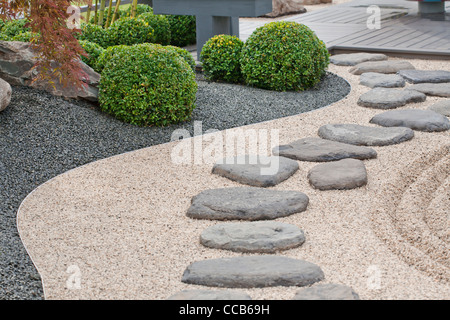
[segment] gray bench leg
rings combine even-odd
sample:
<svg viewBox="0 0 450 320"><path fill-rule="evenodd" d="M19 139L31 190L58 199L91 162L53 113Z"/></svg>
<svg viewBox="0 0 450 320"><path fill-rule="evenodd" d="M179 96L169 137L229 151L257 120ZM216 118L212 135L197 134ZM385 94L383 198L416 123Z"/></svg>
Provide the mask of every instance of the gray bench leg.
<svg viewBox="0 0 450 320"><path fill-rule="evenodd" d="M196 18L197 47L197 55L199 59L202 48L205 43L211 38L216 35L223 34L239 36L239 17L221 17L217 16L197 15Z"/></svg>

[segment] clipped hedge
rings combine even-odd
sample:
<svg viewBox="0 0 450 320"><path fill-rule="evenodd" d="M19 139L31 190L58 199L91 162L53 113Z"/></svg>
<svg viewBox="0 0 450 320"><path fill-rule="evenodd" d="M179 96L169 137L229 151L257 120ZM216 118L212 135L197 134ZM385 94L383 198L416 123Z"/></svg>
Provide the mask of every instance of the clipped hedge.
<svg viewBox="0 0 450 320"><path fill-rule="evenodd" d="M188 120L195 106L197 86L194 73L186 61L179 56L175 51L165 48L159 45L147 44L134 45L136 46L123 47L117 50L112 57L106 64L102 72L99 87L99 102L102 110L125 122L141 126L163 126Z"/></svg>
<svg viewBox="0 0 450 320"><path fill-rule="evenodd" d="M112 45L109 32L105 29L100 26L88 23L81 23L81 33L77 37L78 39L95 43L99 45L104 48L106 48Z"/></svg>
<svg viewBox="0 0 450 320"><path fill-rule="evenodd" d="M171 42L171 32L169 20L166 16L162 15L154 15L153 12L146 12L138 16L138 19L145 21L149 26L153 28L154 32L153 39L153 43L164 45L169 45Z"/></svg>
<svg viewBox="0 0 450 320"><path fill-rule="evenodd" d="M295 22L278 21L269 23L255 30L253 34L248 38L242 50L241 67L245 82L249 85L272 90L283 91L300 91L314 86L320 81L329 63L329 54L325 45L309 27Z"/></svg>
<svg viewBox="0 0 450 320"><path fill-rule="evenodd" d="M195 71L196 63L191 53L185 49L175 46L174 46L169 45L164 47L167 49L172 50L175 52L182 58L186 61L193 71Z"/></svg>
<svg viewBox="0 0 450 320"><path fill-rule="evenodd" d="M113 58L113 56L117 53L123 52L129 46L123 45L116 45L118 46L113 46L109 47L102 52L99 56L97 60L96 67L96 71L100 74L108 62L109 61Z"/></svg>
<svg viewBox="0 0 450 320"><path fill-rule="evenodd" d="M192 44L196 44L196 20L195 16L172 15L168 15L167 17L169 21L171 34L171 42L170 44L175 46L182 47Z"/></svg>
<svg viewBox="0 0 450 320"><path fill-rule="evenodd" d="M217 35L208 40L203 47L200 57L205 75L210 80L216 80L234 83L242 82L242 76L240 62L241 53L244 43L238 37L229 35Z"/></svg>
<svg viewBox="0 0 450 320"><path fill-rule="evenodd" d="M90 57L81 56L81 60L96 71L96 72L100 72L99 71L97 67L97 63L100 56L105 50L104 48L103 48L99 45L95 43L83 40L79 40L80 45L81 45L88 55Z"/></svg>
<svg viewBox="0 0 450 320"><path fill-rule="evenodd" d="M136 44L149 43L153 42L154 30L146 21L134 18L124 17L126 18L121 18L113 23L107 30L109 37L111 45L132 45Z"/></svg>

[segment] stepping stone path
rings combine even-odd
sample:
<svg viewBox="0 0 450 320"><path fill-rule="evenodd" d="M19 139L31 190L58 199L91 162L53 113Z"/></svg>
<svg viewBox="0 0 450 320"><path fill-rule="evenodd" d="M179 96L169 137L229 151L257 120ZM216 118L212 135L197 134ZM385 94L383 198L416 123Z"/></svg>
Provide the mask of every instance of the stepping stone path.
<svg viewBox="0 0 450 320"><path fill-rule="evenodd" d="M439 70L433 71L435 70L402 70L397 73L401 76L407 81L414 84L421 83L435 83L450 82L450 71Z"/></svg>
<svg viewBox="0 0 450 320"><path fill-rule="evenodd" d="M397 60L388 60L384 61L373 61L363 62L356 65L349 70L349 72L355 75L360 75L364 73L370 72L383 73L385 74L396 73L402 70L406 70L415 69L415 68L411 63L407 61Z"/></svg>
<svg viewBox="0 0 450 320"><path fill-rule="evenodd" d="M445 116L450 117L450 99L446 100L440 101L432 105L428 108L430 110L441 114Z"/></svg>
<svg viewBox="0 0 450 320"><path fill-rule="evenodd" d="M418 84L414 84L408 87L408 90L413 90L424 93L425 94L430 96L449 97L450 97L450 83L420 83Z"/></svg>
<svg viewBox="0 0 450 320"><path fill-rule="evenodd" d="M324 279L324 274L320 267L312 263L303 260L273 255L263 255L261 256L244 256L238 257L213 259L195 262L188 266L185 271L182 278L182 282L192 284L217 287L236 288L258 288L274 286L307 286Z"/></svg>
<svg viewBox="0 0 450 320"><path fill-rule="evenodd" d="M336 65L345 66L353 66L363 62L370 61L378 61L387 60L388 58L389 57L383 54L367 53L352 53L350 54L342 54L334 55L330 57L330 62Z"/></svg>
<svg viewBox="0 0 450 320"><path fill-rule="evenodd" d="M399 87L404 87L406 83L404 78L396 74L387 74L371 72L367 72L360 75L360 84L371 88L380 87L390 88Z"/></svg>
<svg viewBox="0 0 450 320"><path fill-rule="evenodd" d="M356 124L328 124L319 128L318 135L322 138L354 145L375 146L383 146L395 144L410 140L414 137L414 132L412 129L403 127L395 127L389 128L364 126Z"/></svg>
<svg viewBox="0 0 450 320"><path fill-rule="evenodd" d="M343 285L337 284L316 284L308 288L303 288L297 291L296 295L293 298L293 300L360 300L359 295L354 292L352 288Z"/></svg>
<svg viewBox="0 0 450 320"><path fill-rule="evenodd" d="M251 300L251 298L248 294L235 290L183 290L169 297L167 300Z"/></svg>
<svg viewBox="0 0 450 320"><path fill-rule="evenodd" d="M365 107L380 109L391 109L403 106L409 103L422 102L426 100L426 95L420 92L412 90L405 90L389 88L379 88L377 87L361 95L357 103L359 105Z"/></svg>
<svg viewBox="0 0 450 320"><path fill-rule="evenodd" d="M321 162L340 160L346 158L366 159L377 158L377 153L373 148L361 147L339 142L332 141L313 137L310 138L306 138L295 141L287 145L282 145L275 148L274 147L273 154L278 155L296 160L304 161Z"/></svg>
<svg viewBox="0 0 450 320"><path fill-rule="evenodd" d="M300 168L296 161L282 157L273 157L250 155L246 155L230 158L226 158L221 161L221 163L216 163L213 168L212 173L219 175L240 183L258 187L267 187L274 186L289 178L291 176Z"/></svg>
<svg viewBox="0 0 450 320"><path fill-rule="evenodd" d="M429 110L408 109L406 110L393 110L382 113L375 116L369 122L387 127L407 127L414 130L431 132L436 131L445 131L450 129L450 123L449 119L442 115L433 111Z"/></svg>
<svg viewBox="0 0 450 320"><path fill-rule="evenodd" d="M196 196L192 199L190 208L187 211L187 216L193 218L199 219L222 220L240 219L241 220L261 220L274 219L305 211L309 203L309 199L306 194L296 191L289 191L268 189L249 187L237 187L235 188L225 188L206 190Z"/></svg>
<svg viewBox="0 0 450 320"><path fill-rule="evenodd" d="M367 184L367 173L363 161L355 159L345 159L334 162L320 164L312 168L308 173L308 178L311 185L315 188L321 190L344 190L357 188Z"/></svg>
<svg viewBox="0 0 450 320"><path fill-rule="evenodd" d="M229 250L237 252L258 253L274 253L280 250L285 250L297 247L304 243L305 239L304 232L295 225L273 221L257 221L259 222L225 223L218 224L204 230L200 237L200 243L207 247L221 249Z"/></svg>

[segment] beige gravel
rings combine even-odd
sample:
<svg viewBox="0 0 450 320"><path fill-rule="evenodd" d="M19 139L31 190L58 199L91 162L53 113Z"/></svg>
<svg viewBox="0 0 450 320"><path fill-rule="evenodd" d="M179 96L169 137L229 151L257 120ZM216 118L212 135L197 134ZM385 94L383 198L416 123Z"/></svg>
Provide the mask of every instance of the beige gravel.
<svg viewBox="0 0 450 320"><path fill-rule="evenodd" d="M231 187L239 184L211 174L212 163L184 165L172 164L170 155L177 142L144 149L95 162L60 175L39 187L24 200L18 212L18 228L22 239L42 277L46 299L165 299L182 289L199 289L207 287L184 284L180 281L184 270L191 262L213 258L238 256L242 254L202 247L198 238L204 229L219 222L189 219L185 214L192 196L208 188ZM310 204L305 212L282 218L277 221L295 224L305 231L306 241L301 247L278 253L285 256L304 259L319 265L325 273L324 283L337 283L350 286L364 299L449 299L449 211L450 131L438 133L415 132L415 139L395 146L375 147L379 158L365 161L369 178L367 186L347 191L319 191L312 188L306 178L308 170L316 163L300 162L300 170L289 179L273 188L283 190L300 190L309 196ZM370 117L383 111L356 106L357 98L369 89L358 84L358 77L349 73L348 68L330 65L329 70L347 79L352 86L350 95L333 105L308 113L248 126L243 129L279 129L279 144L285 144L297 139L316 135L319 126L330 123L354 123L369 125ZM254 299L291 299L299 288L276 287L244 290ZM409 60L417 69L450 70L450 61ZM424 102L401 107L424 109L443 98L430 97ZM203 141L205 147L211 143Z"/></svg>

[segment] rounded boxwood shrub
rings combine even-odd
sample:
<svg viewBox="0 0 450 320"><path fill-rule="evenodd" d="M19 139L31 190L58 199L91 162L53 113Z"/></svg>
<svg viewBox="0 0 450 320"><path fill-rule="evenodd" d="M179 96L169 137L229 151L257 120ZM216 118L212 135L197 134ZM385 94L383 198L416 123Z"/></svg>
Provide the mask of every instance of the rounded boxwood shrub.
<svg viewBox="0 0 450 320"><path fill-rule="evenodd" d="M153 12L147 12L138 16L138 19L143 20L148 23L148 25L152 27L154 31L153 42L158 44L165 45L169 45L171 41L171 34L169 21L167 17L163 15L154 15Z"/></svg>
<svg viewBox="0 0 450 320"><path fill-rule="evenodd" d="M83 40L79 40L80 44L89 56L90 57L81 56L81 60L96 71L97 73L98 71L97 66L97 62L100 56L105 50L104 48L103 48L99 45L95 43Z"/></svg>
<svg viewBox="0 0 450 320"><path fill-rule="evenodd" d="M196 63L192 55L188 50L175 46L174 46L169 45L164 47L175 52L186 61L193 71L195 71Z"/></svg>
<svg viewBox="0 0 450 320"><path fill-rule="evenodd" d="M112 45L132 45L136 44L149 43L153 42L153 38L154 30L148 23L143 20L138 19L134 18L124 17L126 18L121 18L113 23L107 30Z"/></svg>
<svg viewBox="0 0 450 320"><path fill-rule="evenodd" d="M314 86L319 82L324 74L329 62L329 54L325 45L309 27L295 22L278 21L269 23L255 30L253 34L246 41L242 50L241 61L241 67L245 82L249 85L272 90L283 91L293 90L300 91Z"/></svg>
<svg viewBox="0 0 450 320"><path fill-rule="evenodd" d="M104 48L108 48L111 44L111 40L108 31L100 26L88 23L82 23L81 26L81 33L76 37L80 40L82 40L92 42L97 44Z"/></svg>
<svg viewBox="0 0 450 320"><path fill-rule="evenodd" d="M129 46L123 45L119 45L115 46L111 46L105 49L99 56L96 63L96 68L95 70L99 73L101 73L108 61L110 61L115 54L121 52L122 52Z"/></svg>
<svg viewBox="0 0 450 320"><path fill-rule="evenodd" d="M196 43L196 16L172 15L168 15L167 17L169 21L171 34L171 42L170 44L175 46L182 47L192 44Z"/></svg>
<svg viewBox="0 0 450 320"><path fill-rule="evenodd" d="M211 80L218 80L235 83L242 81L242 76L240 64L240 59L242 48L244 44L238 37L229 35L217 35L208 40L203 47L201 53L200 58L206 77Z"/></svg>
<svg viewBox="0 0 450 320"><path fill-rule="evenodd" d="M102 110L125 122L141 126L163 126L188 120L195 106L194 103L196 98L197 86L194 73L184 59L173 51L159 45L146 44L124 47L116 52L106 64L102 72L99 87L99 102Z"/></svg>
<svg viewBox="0 0 450 320"><path fill-rule="evenodd" d="M137 17L145 13L153 13L153 9L151 6L144 4L138 4L136 10L136 17ZM120 16L123 17L131 17L131 5L124 10L120 10L121 12Z"/></svg>

